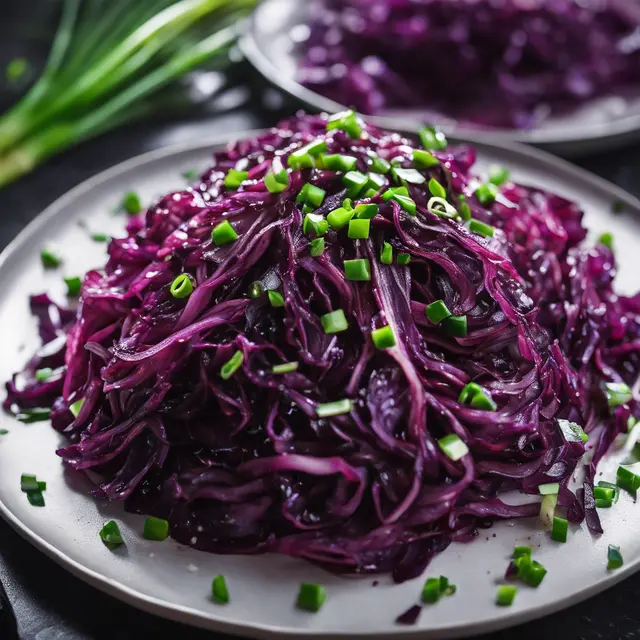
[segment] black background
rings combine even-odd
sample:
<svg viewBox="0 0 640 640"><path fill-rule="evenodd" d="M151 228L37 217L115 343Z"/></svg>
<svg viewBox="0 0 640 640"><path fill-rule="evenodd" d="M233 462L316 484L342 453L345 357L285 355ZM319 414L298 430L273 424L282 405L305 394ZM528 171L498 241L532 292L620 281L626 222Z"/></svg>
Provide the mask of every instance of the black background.
<svg viewBox="0 0 640 640"><path fill-rule="evenodd" d="M281 117L301 107L267 86L244 62L233 69L231 86L211 103L187 114L178 113L169 118L151 120L107 135L64 153L22 180L0 191L0 249L4 248L23 227L59 196L84 180L121 161L149 150L174 143L200 139L205 136L272 125ZM15 611L21 640L138 640L142 638L200 640L208 639L227 640L223 636L164 621L138 611L103 594L70 575L23 540L0 519L0 577ZM640 638L640 578L640 573L600 595L565 611L510 630L484 637L496 640L542 640L549 638L604 640ZM37 66L45 56L55 23L57 0L0 0L0 71L14 57L25 56ZM640 146L581 158L577 163L640 196ZM17 94L0 76L0 109L7 107ZM0 640L12 640L15 635L2 622L7 616L0 612Z"/></svg>

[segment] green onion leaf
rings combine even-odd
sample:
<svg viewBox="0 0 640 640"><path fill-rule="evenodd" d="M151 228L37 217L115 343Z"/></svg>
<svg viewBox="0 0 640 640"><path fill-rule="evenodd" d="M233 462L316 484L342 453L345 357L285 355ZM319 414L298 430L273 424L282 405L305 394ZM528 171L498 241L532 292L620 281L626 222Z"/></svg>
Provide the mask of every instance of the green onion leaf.
<svg viewBox="0 0 640 640"><path fill-rule="evenodd" d="M225 577L223 575L219 575L214 578L212 582L212 597L215 602L219 604L228 604L230 600L229 592L227 586Z"/></svg>
<svg viewBox="0 0 640 640"><path fill-rule="evenodd" d="M315 140L291 153L288 158L287 163L290 168L300 170L300 169L313 168L314 164L314 158L320 155L326 151L327 146L325 140Z"/></svg>
<svg viewBox="0 0 640 640"><path fill-rule="evenodd" d="M492 400L491 395L476 383L467 383L462 390L458 399L460 403L467 404L476 409L494 411L497 409L496 403Z"/></svg>
<svg viewBox="0 0 640 640"><path fill-rule="evenodd" d="M494 227L480 221L473 219L469 221L469 230L474 233L478 234L484 237L493 237L495 232Z"/></svg>
<svg viewBox="0 0 640 640"><path fill-rule="evenodd" d="M114 520L109 520L102 528L99 534L102 541L110 550L112 550L122 545L124 541L121 535L118 525Z"/></svg>
<svg viewBox="0 0 640 640"><path fill-rule="evenodd" d="M169 536L169 524L167 520L149 516L145 518L143 533L143 537L148 540L155 541L163 541Z"/></svg>
<svg viewBox="0 0 640 640"><path fill-rule="evenodd" d="M396 339L392 327L388 325L371 331L371 336L375 346L378 349L386 349L394 347L396 344Z"/></svg>
<svg viewBox="0 0 640 640"><path fill-rule="evenodd" d="M609 544L608 547L608 559L607 570L615 570L619 568L623 565L623 559L618 546L613 545Z"/></svg>
<svg viewBox="0 0 640 640"><path fill-rule="evenodd" d="M143 207L139 196L136 192L130 191L125 193L123 197L121 206L128 214L133 215L137 214L141 212Z"/></svg>
<svg viewBox="0 0 640 640"><path fill-rule="evenodd" d="M430 191L433 196L444 199L446 200L447 196L447 191L435 178L431 178L428 185Z"/></svg>
<svg viewBox="0 0 640 640"><path fill-rule="evenodd" d="M426 316L433 324L437 325L445 319L451 316L452 314L446 305L443 300L438 300L426 306L425 311Z"/></svg>
<svg viewBox="0 0 640 640"><path fill-rule="evenodd" d="M465 442L461 440L457 434L449 434L438 440L438 445L445 455L454 461L457 461L467 454L469 450Z"/></svg>
<svg viewBox="0 0 640 640"><path fill-rule="evenodd" d="M458 197L459 203L458 208L460 216L463 221L467 221L471 220L472 216L470 207L466 201L466 197L461 193Z"/></svg>
<svg viewBox="0 0 640 640"><path fill-rule="evenodd" d="M0 429L0 435L7 435L9 432L9 430L5 429Z"/></svg>
<svg viewBox="0 0 640 640"><path fill-rule="evenodd" d="M250 285L248 290L248 294L251 299L258 299L263 295L264 291L262 284L257 280Z"/></svg>
<svg viewBox="0 0 640 640"><path fill-rule="evenodd" d="M84 399L79 399L71 404L69 407L69 410L75 418L77 418L84 403Z"/></svg>
<svg viewBox="0 0 640 640"><path fill-rule="evenodd" d="M284 374L293 372L297 370L299 365L300 364L296 361L272 366L272 374Z"/></svg>
<svg viewBox="0 0 640 640"><path fill-rule="evenodd" d="M408 189L403 186L400 187L390 188L383 193L382 198L386 202L392 199L395 199L396 196L401 196L408 197Z"/></svg>
<svg viewBox="0 0 640 640"><path fill-rule="evenodd" d="M425 126L419 130L419 137L423 147L428 150L444 150L447 146L446 136L437 129L433 127Z"/></svg>
<svg viewBox="0 0 640 640"><path fill-rule="evenodd" d="M518 590L515 586L511 585L500 585L497 590L496 597L496 604L499 606L510 606L512 605Z"/></svg>
<svg viewBox="0 0 640 640"><path fill-rule="evenodd" d="M398 253L397 258L397 263L404 266L409 264L411 258L410 254L406 253Z"/></svg>
<svg viewBox="0 0 640 640"><path fill-rule="evenodd" d="M379 174L386 174L390 171L391 167L390 163L386 160L374 154L370 154L370 163L369 167L371 172Z"/></svg>
<svg viewBox="0 0 640 640"><path fill-rule="evenodd" d="M626 383L622 382L608 382L604 384L609 407L612 409L623 405L630 401L633 397L632 391Z"/></svg>
<svg viewBox="0 0 640 640"><path fill-rule="evenodd" d="M303 221L303 232L307 235L314 235L319 236L323 235L327 232L329 225L329 221L319 214L307 213Z"/></svg>
<svg viewBox="0 0 640 640"><path fill-rule="evenodd" d="M390 265L393 261L393 250L392 245L384 241L380 256L380 262L383 264Z"/></svg>
<svg viewBox="0 0 640 640"><path fill-rule="evenodd" d="M354 259L352 260L344 260L344 266L345 276L348 281L371 281L371 274L370 263L368 259ZM351 221L350 226L353 222L355 221ZM356 222L362 222L361 220Z"/></svg>
<svg viewBox="0 0 640 640"><path fill-rule="evenodd" d="M599 481L597 485L598 488L608 488L613 490L613 495L612 497L613 503L617 503L619 498L620 488L615 484L609 482L603 481Z"/></svg>
<svg viewBox="0 0 640 640"><path fill-rule="evenodd" d="M44 248L41 252L41 262L45 268L56 268L60 266L62 262L62 260L53 250L48 248Z"/></svg>
<svg viewBox="0 0 640 640"><path fill-rule="evenodd" d="M184 299L190 296L194 289L195 278L183 272L174 279L170 287L170 292L172 296L178 299Z"/></svg>
<svg viewBox="0 0 640 640"><path fill-rule="evenodd" d="M531 557L532 553L532 550L530 546L523 545L521 546L515 546L512 557L515 559L520 557L525 556Z"/></svg>
<svg viewBox="0 0 640 640"><path fill-rule="evenodd" d="M439 578L428 578L425 583L422 590L421 598L424 603L432 604L437 602L440 598L441 595L440 580Z"/></svg>
<svg viewBox="0 0 640 640"><path fill-rule="evenodd" d="M428 151L417 149L413 149L413 159L414 165L418 168L430 168L439 165L440 161Z"/></svg>
<svg viewBox="0 0 640 640"><path fill-rule="evenodd" d="M475 190L475 195L479 202L484 206L488 206L492 204L495 200L498 193L498 189L495 184L489 183L483 183Z"/></svg>
<svg viewBox="0 0 640 640"><path fill-rule="evenodd" d="M370 219L352 219L349 221L348 232L348 237L351 239L365 239L369 237L370 227Z"/></svg>
<svg viewBox="0 0 640 640"><path fill-rule="evenodd" d="M576 423L562 419L557 419L557 424L561 431L564 438L567 442L588 442L588 434L585 433L581 426Z"/></svg>
<svg viewBox="0 0 640 640"><path fill-rule="evenodd" d="M462 338L467 336L467 316L450 316L442 321L442 325L449 336Z"/></svg>
<svg viewBox="0 0 640 640"><path fill-rule="evenodd" d="M345 226L355 215L355 211L352 209L347 209L343 206L330 212L327 216L327 220L332 229L338 230Z"/></svg>
<svg viewBox="0 0 640 640"><path fill-rule="evenodd" d="M20 411L16 416L19 421L26 424L47 420L50 418L50 409L46 408L25 408Z"/></svg>
<svg viewBox="0 0 640 640"><path fill-rule="evenodd" d="M65 277L64 281L67 286L67 296L72 297L77 297L80 293L82 285L82 280L78 277Z"/></svg>
<svg viewBox="0 0 640 640"><path fill-rule="evenodd" d="M510 173L506 168L496 165L492 165L489 169L489 182L497 186L501 186L508 181Z"/></svg>
<svg viewBox="0 0 640 640"><path fill-rule="evenodd" d="M358 219L364 219L369 220L373 218L378 214L379 210L379 206L376 204L358 204L355 208L355 217Z"/></svg>
<svg viewBox="0 0 640 640"><path fill-rule="evenodd" d="M346 172L353 170L357 164L357 160L355 157L351 156L335 154L321 156L323 165L326 170Z"/></svg>
<svg viewBox="0 0 640 640"><path fill-rule="evenodd" d="M225 177L224 182L224 186L228 189L234 190L241 186L242 183L246 180L248 180L249 175L247 171L239 171L234 169L230 169Z"/></svg>
<svg viewBox="0 0 640 640"><path fill-rule="evenodd" d="M24 492L35 491L39 490L38 482L35 475L26 474L22 474L20 483L21 491Z"/></svg>
<svg viewBox="0 0 640 640"><path fill-rule="evenodd" d="M347 188L347 193L350 198L355 198L364 190L367 185L369 180L368 176L358 171L348 171L343 177L343 182Z"/></svg>
<svg viewBox="0 0 640 640"><path fill-rule="evenodd" d="M107 234L99 232L95 232L90 235L91 240L95 242L108 242L110 238L111 237Z"/></svg>
<svg viewBox="0 0 640 640"><path fill-rule="evenodd" d="M547 571L539 562L533 560L529 557L523 556L516 561L516 565L518 569L518 577L526 583L534 587L538 587L541 583L546 575Z"/></svg>
<svg viewBox="0 0 640 640"><path fill-rule="evenodd" d="M335 130L338 129L346 132L352 139L358 139L361 137L362 129L356 113L351 110L337 113L330 117L327 122L327 131Z"/></svg>
<svg viewBox="0 0 640 640"><path fill-rule="evenodd" d="M640 476L624 466L619 466L617 470L616 479L616 483L620 489L622 489L628 492L635 497L637 491L640 486Z"/></svg>
<svg viewBox="0 0 640 640"><path fill-rule="evenodd" d="M559 542L565 543L567 539L568 527L568 521L564 519L557 516L554 516L552 523L551 537L554 541Z"/></svg>
<svg viewBox="0 0 640 640"><path fill-rule="evenodd" d="M310 255L313 257L317 257L323 254L325 247L325 239L321 237L322 238L316 238L311 241L310 246Z"/></svg>
<svg viewBox="0 0 640 640"><path fill-rule="evenodd" d="M49 368L50 367L46 367L35 372L35 379L40 382L45 381L49 379L53 373L53 369Z"/></svg>
<svg viewBox="0 0 640 640"><path fill-rule="evenodd" d="M541 503L539 516L541 521L546 529L551 529L553 524L553 520L558 498L558 493L550 493L544 495Z"/></svg>
<svg viewBox="0 0 640 640"><path fill-rule="evenodd" d="M37 490L33 491L28 491L26 495L29 503L33 506L40 507L45 507L45 502L44 497L41 491Z"/></svg>
<svg viewBox="0 0 640 640"><path fill-rule="evenodd" d="M302 188L296 200L298 203L302 202L307 205L316 209L322 205L326 192L326 191L314 185L307 183Z"/></svg>
<svg viewBox="0 0 640 640"><path fill-rule="evenodd" d="M232 357L221 367L220 374L223 380L227 380L235 374L239 370L242 365L244 358L244 354L240 351L236 351Z"/></svg>
<svg viewBox="0 0 640 640"><path fill-rule="evenodd" d="M326 590L320 585L308 583L301 583L296 603L296 606L300 609L316 613L321 609L325 602L327 597Z"/></svg>
<svg viewBox="0 0 640 640"><path fill-rule="evenodd" d="M426 180L425 176L415 169L409 168L394 167L391 171L394 178L398 181L405 182L413 184L424 184Z"/></svg>
<svg viewBox="0 0 640 640"><path fill-rule="evenodd" d="M326 314L320 317L321 323L325 334L333 334L344 331L348 328L348 323L345 315L342 309L337 310Z"/></svg>
<svg viewBox="0 0 640 640"><path fill-rule="evenodd" d="M233 242L239 237L234 228L228 220L225 220L214 227L212 231L212 240L216 246L221 246Z"/></svg>
<svg viewBox="0 0 640 640"><path fill-rule="evenodd" d="M270 290L267 293L269 301L272 307L284 307L285 303L284 297L278 291Z"/></svg>
<svg viewBox="0 0 640 640"><path fill-rule="evenodd" d="M400 207L414 217L416 214L416 205L415 201L408 197L396 194L393 199L400 205Z"/></svg>
<svg viewBox="0 0 640 640"><path fill-rule="evenodd" d="M316 407L316 413L318 417L323 418L347 414L353 409L353 403L349 398L327 403L319 403Z"/></svg>

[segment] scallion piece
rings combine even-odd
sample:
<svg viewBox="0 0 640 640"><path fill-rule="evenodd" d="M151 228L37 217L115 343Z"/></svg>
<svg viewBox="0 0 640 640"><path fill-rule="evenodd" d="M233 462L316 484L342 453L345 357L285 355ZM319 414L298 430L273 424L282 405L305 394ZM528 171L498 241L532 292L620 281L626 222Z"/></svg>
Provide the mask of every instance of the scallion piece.
<svg viewBox="0 0 640 640"><path fill-rule="evenodd" d="M560 485L559 483L546 483L544 484L540 484L538 488L540 495L544 495L557 494L559 493Z"/></svg>
<svg viewBox="0 0 640 640"><path fill-rule="evenodd" d="M357 160L355 157L351 156L336 154L331 154L322 156L321 155L323 166L326 170L346 172L353 170L357 164Z"/></svg>
<svg viewBox="0 0 640 640"><path fill-rule="evenodd" d="M42 491L46 491L47 487L47 483L44 481L38 481L38 490Z"/></svg>
<svg viewBox="0 0 640 640"><path fill-rule="evenodd" d="M428 150L444 150L447 146L447 140L443 133L434 127L426 126L419 129L419 137L423 147Z"/></svg>
<svg viewBox="0 0 640 640"><path fill-rule="evenodd" d="M124 541L121 535L118 525L114 520L110 520L103 526L99 533L102 542L111 550L112 550L122 545Z"/></svg>
<svg viewBox="0 0 640 640"><path fill-rule="evenodd" d="M297 370L299 365L298 361L294 361L272 366L272 374L284 374L293 372Z"/></svg>
<svg viewBox="0 0 640 640"><path fill-rule="evenodd" d="M459 404L469 404L474 396L483 392L482 387L478 384L474 382L469 382L464 386L459 395L458 400Z"/></svg>
<svg viewBox="0 0 640 640"><path fill-rule="evenodd" d="M435 178L431 178L428 185L430 191L433 196L444 199L446 200L447 196L447 191Z"/></svg>
<svg viewBox="0 0 640 640"><path fill-rule="evenodd" d="M416 204L414 200L407 196L400 195L396 194L393 199L399 204L402 209L414 217L416 214Z"/></svg>
<svg viewBox="0 0 640 640"><path fill-rule="evenodd" d="M428 151L417 149L413 149L413 161L414 165L418 168L429 168L440 164L440 161Z"/></svg>
<svg viewBox="0 0 640 640"><path fill-rule="evenodd" d="M194 289L194 284L195 280L188 274L182 273L174 279L170 287L170 292L172 296L178 299L184 299L190 296Z"/></svg>
<svg viewBox="0 0 640 640"><path fill-rule="evenodd" d="M619 498L620 488L616 484L604 481L599 481L596 487L610 488L614 492L612 497L613 503L617 503Z"/></svg>
<svg viewBox="0 0 640 640"><path fill-rule="evenodd" d="M343 111L345 112L336 113L330 117L327 122L327 131L336 130L336 129L344 131L353 139L358 139L361 137L362 129L357 116L353 110Z"/></svg>
<svg viewBox="0 0 640 640"><path fill-rule="evenodd" d="M239 370L242 365L244 358L244 354L240 351L236 351L233 355L221 368L220 373L222 379L227 380L232 376Z"/></svg>
<svg viewBox="0 0 640 640"><path fill-rule="evenodd" d="M623 559L618 546L613 545L609 544L608 547L608 557L607 570L615 570L623 566Z"/></svg>
<svg viewBox="0 0 640 640"><path fill-rule="evenodd" d="M633 397L632 391L626 383L622 382L608 382L604 384L609 407L612 409L623 405L630 401Z"/></svg>
<svg viewBox="0 0 640 640"><path fill-rule="evenodd" d="M349 221L348 232L348 237L351 239L365 239L369 237L370 229L370 219L352 219Z"/></svg>
<svg viewBox="0 0 640 640"><path fill-rule="evenodd" d="M326 191L314 185L307 183L303 187L297 197L296 202L308 205L316 209L322 205L326 192Z"/></svg>
<svg viewBox="0 0 640 640"><path fill-rule="evenodd" d="M35 371L35 379L41 382L45 381L49 379L53 373L52 369L48 367L43 368Z"/></svg>
<svg viewBox="0 0 640 640"><path fill-rule="evenodd" d="M394 167L391 171L393 177L399 182L415 184L424 184L426 180L425 176L415 169L411 168Z"/></svg>
<svg viewBox="0 0 640 640"><path fill-rule="evenodd" d="M518 577L530 586L537 587L541 584L547 572L543 565L527 556L522 556L515 561L518 569Z"/></svg>
<svg viewBox="0 0 640 640"><path fill-rule="evenodd" d="M388 325L371 331L371 336L375 346L378 349L386 349L394 347L396 344L396 339L392 327Z"/></svg>
<svg viewBox="0 0 640 640"><path fill-rule="evenodd" d="M221 246L235 241L238 237L238 235L234 228L228 220L224 220L215 226L212 231L212 240L216 246Z"/></svg>
<svg viewBox="0 0 640 640"><path fill-rule="evenodd" d="M368 259L354 259L352 260L344 260L344 266L345 276L348 281L371 281L371 274L370 263ZM353 221L351 221L350 226Z"/></svg>
<svg viewBox="0 0 640 640"><path fill-rule="evenodd" d="M82 280L76 276L71 277L65 277L64 281L67 287L67 297L76 297L80 294L82 285Z"/></svg>
<svg viewBox="0 0 640 640"><path fill-rule="evenodd" d="M433 324L437 325L445 319L451 316L452 314L446 305L443 300L438 300L426 306L425 311L426 316Z"/></svg>
<svg viewBox="0 0 640 640"><path fill-rule="evenodd" d="M393 261L393 250L392 245L387 242L383 242L383 247L380 254L380 262L383 264L390 265Z"/></svg>
<svg viewBox="0 0 640 640"><path fill-rule="evenodd" d="M303 223L303 232L307 235L313 234L317 236L323 235L328 231L329 223L321 214L307 213L304 218Z"/></svg>
<svg viewBox="0 0 640 640"><path fill-rule="evenodd" d="M320 317L321 323L325 334L333 334L347 330L348 324L346 317L342 309L338 309L338 310L325 314Z"/></svg>
<svg viewBox="0 0 640 640"><path fill-rule="evenodd" d="M293 169L299 169L312 168L314 165L314 158L325 152L327 147L325 140L316 140L291 153L288 158L288 166Z"/></svg>
<svg viewBox="0 0 640 640"><path fill-rule="evenodd" d="M497 186L501 186L508 181L510 173L506 168L496 165L492 165L489 169L489 182Z"/></svg>
<svg viewBox="0 0 640 640"><path fill-rule="evenodd" d="M495 232L495 228L490 225L474 219L469 221L469 230L474 233L478 234L484 237L493 237Z"/></svg>
<svg viewBox="0 0 640 640"><path fill-rule="evenodd" d="M491 395L476 383L471 382L464 386L460 394L458 399L460 403L467 404L476 409L494 411L497 409L496 403L492 400Z"/></svg>
<svg viewBox="0 0 640 640"><path fill-rule="evenodd" d="M251 299L257 299L261 297L264 293L264 289L262 285L259 281L255 281L249 286L248 290L248 294Z"/></svg>
<svg viewBox="0 0 640 640"><path fill-rule="evenodd" d="M26 424L47 420L50 418L50 409L46 408L24 408L16 416L19 421Z"/></svg>
<svg viewBox="0 0 640 640"><path fill-rule="evenodd" d="M442 321L442 325L447 333L451 336L456 337L466 337L467 333L467 316L451 316Z"/></svg>
<svg viewBox="0 0 640 640"><path fill-rule="evenodd" d="M62 262L62 260L52 249L48 248L44 248L41 252L41 262L45 268L56 268L60 266Z"/></svg>
<svg viewBox="0 0 640 640"><path fill-rule="evenodd" d="M143 533L143 537L148 540L155 541L163 541L169 536L169 524L167 520L150 516L145 518Z"/></svg>
<svg viewBox="0 0 640 640"><path fill-rule="evenodd" d="M568 521L564 519L557 516L554 516L552 523L551 537L554 541L559 542L565 543L567 539L568 527Z"/></svg>
<svg viewBox="0 0 640 640"><path fill-rule="evenodd" d="M499 606L511 606L519 589L512 585L500 585L497 590L496 597L496 604Z"/></svg>
<svg viewBox="0 0 640 640"><path fill-rule="evenodd" d="M484 206L488 206L492 204L495 200L498 193L498 189L495 184L489 183L483 183L475 190L475 195L479 202Z"/></svg>
<svg viewBox="0 0 640 640"><path fill-rule="evenodd" d="M338 230L345 226L355 215L355 211L352 209L348 209L343 206L330 212L327 216L327 220L332 229Z"/></svg>
<svg viewBox="0 0 640 640"><path fill-rule="evenodd" d="M366 193L371 190L374 190L374 195L381 189L387 185L387 181L384 175L378 174L373 172L368 174L368 181L366 186L368 191L366 191L365 196L366 198Z"/></svg>
<svg viewBox="0 0 640 640"><path fill-rule="evenodd" d="M212 597L215 602L219 604L228 604L230 600L229 592L227 586L225 577L223 575L219 575L214 578L212 582Z"/></svg>
<svg viewBox="0 0 640 640"><path fill-rule="evenodd" d="M370 155L371 160L370 167L371 172L379 174L386 174L390 171L391 167L390 163L386 160L376 155Z"/></svg>
<svg viewBox="0 0 640 640"><path fill-rule="evenodd" d="M379 206L376 204L363 204L365 203L356 205L355 210L355 218L360 219L369 220L375 217L379 211Z"/></svg>
<svg viewBox="0 0 640 640"><path fill-rule="evenodd" d="M440 598L441 593L440 584L440 580L437 578L428 578L425 583L422 590L421 598L424 603L432 604L437 602Z"/></svg>
<svg viewBox="0 0 640 640"><path fill-rule="evenodd" d="M614 497L615 493L614 489L606 487L599 486L595 486L593 490L593 495L596 500L601 499L607 500L613 502Z"/></svg>
<svg viewBox="0 0 640 640"><path fill-rule="evenodd" d="M99 232L95 232L90 234L90 238L95 242L106 242L109 240L110 236L105 233Z"/></svg>
<svg viewBox="0 0 640 640"><path fill-rule="evenodd" d="M316 413L318 417L323 418L341 415L349 413L353 407L353 403L349 398L327 403L319 403L316 407Z"/></svg>
<svg viewBox="0 0 640 640"><path fill-rule="evenodd" d="M33 506L40 507L45 507L45 502L44 497L41 491L37 490L33 491L28 491L26 495L29 503Z"/></svg>
<svg viewBox="0 0 640 640"><path fill-rule="evenodd" d="M387 202L388 201L395 198L397 196L403 196L408 197L408 190L405 186L400 187L390 188L383 193L382 197L383 201Z"/></svg>
<svg viewBox="0 0 640 640"><path fill-rule="evenodd" d="M309 583L301 583L296 603L296 606L300 609L315 613L319 611L325 603L327 596L326 591L323 586Z"/></svg>
<svg viewBox="0 0 640 640"><path fill-rule="evenodd" d="M465 442L461 440L457 434L449 434L438 440L438 446L452 461L457 461L467 454L469 450Z"/></svg>
<svg viewBox="0 0 640 640"><path fill-rule="evenodd" d="M287 189L288 185L288 175L286 182L282 182L278 180L275 173L270 172L265 175L264 180L265 186L270 193L275 194L279 193Z"/></svg>
<svg viewBox="0 0 640 640"><path fill-rule="evenodd" d="M348 171L343 177L343 182L347 188L347 192L350 198L355 198L364 190L367 185L369 180L368 176L358 171Z"/></svg>
<svg viewBox="0 0 640 640"><path fill-rule="evenodd" d="M458 207L459 214L463 221L470 221L472 217L471 209L466 201L466 197L461 193L458 197L459 204Z"/></svg>
<svg viewBox="0 0 640 640"><path fill-rule="evenodd" d="M525 556L531 557L532 553L532 550L530 546L523 545L521 546L515 546L512 557L515 559L520 557Z"/></svg>
<svg viewBox="0 0 640 640"><path fill-rule="evenodd" d="M557 419L557 423L563 435L564 439L568 442L588 442L588 434L585 433L581 426L576 423L562 419Z"/></svg>
<svg viewBox="0 0 640 640"><path fill-rule="evenodd" d="M9 430L5 429L0 429L0 435L5 435L9 434Z"/></svg>
<svg viewBox="0 0 640 640"><path fill-rule="evenodd" d="M616 479L616 483L620 489L622 489L628 492L635 497L637 491L640 486L640 476L624 466L619 466L617 470Z"/></svg>
<svg viewBox="0 0 640 640"><path fill-rule="evenodd" d="M605 232L600 235L598 239L599 243L605 246L611 251L613 251L613 234L609 232Z"/></svg>
<svg viewBox="0 0 640 640"><path fill-rule="evenodd" d="M322 237L316 238L311 241L310 246L309 252L312 257L317 257L323 254L325 247L325 239Z"/></svg>
<svg viewBox="0 0 640 640"><path fill-rule="evenodd" d="M35 475L26 474L22 474L20 483L21 491L24 492L35 491L39 490L38 482Z"/></svg>
<svg viewBox="0 0 640 640"><path fill-rule="evenodd" d="M269 290L267 293L269 301L272 307L284 307L285 303L284 297L277 291L273 290Z"/></svg>
<svg viewBox="0 0 640 640"><path fill-rule="evenodd" d="M397 263L404 266L408 265L410 262L411 258L410 254L406 253L398 253L397 258Z"/></svg>
<svg viewBox="0 0 640 640"><path fill-rule="evenodd" d="M453 219L458 216L458 212L453 205L452 205L445 199L441 197L432 196L427 203L427 208L429 212L442 217Z"/></svg>
<svg viewBox="0 0 640 640"><path fill-rule="evenodd" d="M79 399L71 404L69 407L69 410L75 418L77 418L84 403L84 399Z"/></svg>
<svg viewBox="0 0 640 640"><path fill-rule="evenodd" d="M239 171L234 169L230 169L225 177L224 182L224 186L228 189L236 190L245 180L248 180L249 175L247 171Z"/></svg>
<svg viewBox="0 0 640 640"><path fill-rule="evenodd" d="M141 200L139 196L136 192L130 191L124 194L122 201L122 207L128 214L133 215L140 213L142 210L142 205Z"/></svg>

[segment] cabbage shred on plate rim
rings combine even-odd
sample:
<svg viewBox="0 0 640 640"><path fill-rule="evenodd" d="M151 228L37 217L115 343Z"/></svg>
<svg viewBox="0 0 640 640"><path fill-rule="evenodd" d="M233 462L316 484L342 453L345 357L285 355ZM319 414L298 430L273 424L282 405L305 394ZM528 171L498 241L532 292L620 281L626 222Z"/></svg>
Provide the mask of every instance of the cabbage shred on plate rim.
<svg viewBox="0 0 640 640"><path fill-rule="evenodd" d="M95 497L124 502L127 509L168 519L172 537L184 544L219 553L276 552L304 558L338 572L391 572L398 582L415 576L453 541L470 541L496 520L539 515L538 485L559 482L558 504L572 523L585 520L592 531L602 531L592 497L596 466L615 438L639 415L640 298L614 294L615 258L607 245L587 246L579 206L555 194L503 180L499 188L480 181L474 172L475 150L469 146L448 146L438 133L425 128L421 140L378 129L344 113L328 121L326 116L300 115L255 138L239 140L214 153L214 163L192 187L167 195L129 222L126 237L112 240L105 268L86 273L76 314L39 295L30 300L46 347L7 386L6 408L15 412L50 405L52 425L70 441L58 454L71 468L92 473ZM516 506L505 503L500 495L511 488L532 496ZM567 485L585 461L586 479L575 493ZM633 390L612 401L606 383ZM36 380L35 372L47 366L55 372L45 381Z"/></svg>

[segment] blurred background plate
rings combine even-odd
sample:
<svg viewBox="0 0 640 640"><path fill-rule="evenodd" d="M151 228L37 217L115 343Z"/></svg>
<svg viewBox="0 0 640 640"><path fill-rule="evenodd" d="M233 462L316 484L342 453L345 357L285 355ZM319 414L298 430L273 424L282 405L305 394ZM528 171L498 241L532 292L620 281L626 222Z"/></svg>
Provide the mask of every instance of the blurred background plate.
<svg viewBox="0 0 640 640"><path fill-rule="evenodd" d="M567 114L550 117L538 128L530 130L506 129L494 129L484 132L463 127L450 120L437 122L445 131L462 137L473 135L490 141L517 142L532 144L565 156L576 156L614 148L640 139L640 86L632 97L611 95L591 100ZM309 8L313 0L263 0L247 23L246 32L241 40L241 46L249 61L271 82L282 90L316 110L330 112L340 111L346 107L299 84L295 78L299 62L296 50L307 31ZM394 112L384 116L368 116L372 122L387 128L415 128L425 122L409 112Z"/></svg>

